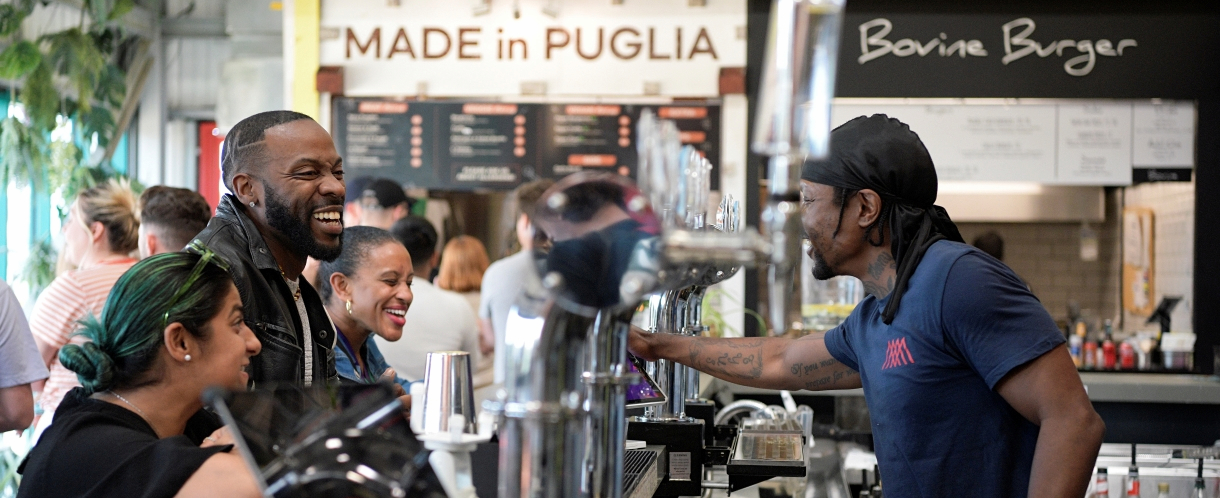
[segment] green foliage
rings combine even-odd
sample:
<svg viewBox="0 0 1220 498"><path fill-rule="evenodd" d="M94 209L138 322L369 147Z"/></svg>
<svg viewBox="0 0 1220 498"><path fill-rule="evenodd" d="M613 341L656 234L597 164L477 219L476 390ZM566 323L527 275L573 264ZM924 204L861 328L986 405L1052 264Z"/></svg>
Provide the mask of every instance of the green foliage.
<svg viewBox="0 0 1220 498"><path fill-rule="evenodd" d="M34 243L31 249L29 258L19 278L30 285L32 300L37 299L38 294L48 286L56 278L57 255L49 235Z"/></svg>
<svg viewBox="0 0 1220 498"><path fill-rule="evenodd" d="M58 111L60 98L58 92L55 88L51 69L45 59L28 76L19 94L19 99L25 106L25 112L32 128L42 133L49 133L56 124L55 118ZM4 153L4 149L0 149L0 154Z"/></svg>
<svg viewBox="0 0 1220 498"><path fill-rule="evenodd" d="M35 44L26 40L21 40L7 47L0 55L0 78L13 80L20 78L36 69L42 61L42 55Z"/></svg>
<svg viewBox="0 0 1220 498"><path fill-rule="evenodd" d="M91 17L95 22L101 24L118 19L133 9L135 5L134 0L87 0L85 3Z"/></svg>
<svg viewBox="0 0 1220 498"><path fill-rule="evenodd" d="M105 68L107 59L95 44L93 38L78 28L73 28L56 33L46 35L42 38L49 47L48 59L56 74L66 77L76 93L77 105L83 110L88 111L92 106L95 89Z"/></svg>
<svg viewBox="0 0 1220 498"><path fill-rule="evenodd" d="M765 319L755 311L749 308L726 292L717 287L707 289L701 308L702 313L701 321L709 329L702 335L714 337L740 337L744 331L739 331L729 325L723 315L725 311L718 308L727 301L734 306L740 306L741 311L758 322L760 331L767 330Z"/></svg>
<svg viewBox="0 0 1220 498"><path fill-rule="evenodd" d="M14 180L19 185L33 184L37 190L42 184L42 173L46 168L48 147L45 135L30 128L13 116L0 121L0 151L5 151L0 157L0 182L5 185Z"/></svg>
<svg viewBox="0 0 1220 498"><path fill-rule="evenodd" d="M90 159L96 162L100 153L90 158L89 146L107 147L118 134L116 119L127 95L125 65L131 61L119 58L132 39L116 21L135 8L135 0L84 0L78 3L83 7L79 25L39 36L35 41L22 36L22 23L34 9L36 0L4 0L0 5L0 45L8 45L0 54L0 79L16 80L17 100L24 108L24 118L9 117L0 121L0 189L12 182L30 186L39 194L59 192L64 199L72 199L80 190L120 175L104 160L98 165L88 164ZM55 255L49 239L36 243L22 277L37 293L55 277ZM51 140L51 133L62 119L72 119L72 138Z"/></svg>

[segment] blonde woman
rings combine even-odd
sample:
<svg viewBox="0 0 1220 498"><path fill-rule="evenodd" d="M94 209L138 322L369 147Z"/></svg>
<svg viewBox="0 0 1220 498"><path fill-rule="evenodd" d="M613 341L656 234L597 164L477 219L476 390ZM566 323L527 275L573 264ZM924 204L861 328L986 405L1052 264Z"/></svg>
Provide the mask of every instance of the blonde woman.
<svg viewBox="0 0 1220 498"><path fill-rule="evenodd" d="M450 240L443 249L439 268L435 283L439 288L459 293L467 300L473 312L477 316L481 298L481 288L483 276L490 264L485 246L476 238L466 235L462 235ZM477 367L473 381L475 389L491 385L494 379L494 368L493 353L495 341L489 330L481 330L479 336L479 345L483 359Z"/></svg>
<svg viewBox="0 0 1220 498"><path fill-rule="evenodd" d="M70 270L57 277L37 299L30 318L30 327L42 357L50 371L50 376L41 390L38 403L42 415L37 424L37 434L42 433L66 392L80 385L75 374L64 367L58 357L60 350L69 343L84 343L84 338L72 336L79 330L78 322L90 315L100 316L109 293L117 279L137 261L129 255L137 250L138 238L137 198L126 180L113 180L80 192L69 207L68 216L62 227L64 242L62 258Z"/></svg>

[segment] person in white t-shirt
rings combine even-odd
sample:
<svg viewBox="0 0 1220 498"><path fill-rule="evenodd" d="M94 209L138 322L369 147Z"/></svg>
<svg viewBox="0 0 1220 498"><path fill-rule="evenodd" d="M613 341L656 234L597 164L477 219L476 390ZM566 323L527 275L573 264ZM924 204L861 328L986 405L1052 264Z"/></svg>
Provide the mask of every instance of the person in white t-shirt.
<svg viewBox="0 0 1220 498"><path fill-rule="evenodd" d="M514 212L514 230L520 250L491 264L484 273L481 289L481 300L478 310L482 334L493 338L494 350L494 384L503 384L505 377L505 332L508 313L518 297L523 291L523 287L529 276L537 271L532 252L534 240L546 237L532 223L533 208L546 190L555 183L544 179L523 184L515 190L508 200L514 207L505 210Z"/></svg>
<svg viewBox="0 0 1220 498"><path fill-rule="evenodd" d="M428 220L417 216L408 216L396 222L389 231L408 249L417 277L410 288L415 298L406 315L402 338L394 342L385 341L378 336L375 340L386 361L400 376L412 381L423 380L426 364L427 353L439 351L464 351L469 353L472 367L478 365L481 359L475 314L462 294L438 288L424 277L431 274L439 259L436 249L438 236L436 230Z"/></svg>

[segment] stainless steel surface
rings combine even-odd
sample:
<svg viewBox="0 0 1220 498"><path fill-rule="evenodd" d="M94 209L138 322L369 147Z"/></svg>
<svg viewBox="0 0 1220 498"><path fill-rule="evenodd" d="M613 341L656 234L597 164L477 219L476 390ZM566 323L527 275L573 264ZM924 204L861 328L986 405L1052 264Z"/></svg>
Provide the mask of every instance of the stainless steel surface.
<svg viewBox="0 0 1220 498"><path fill-rule="evenodd" d="M1099 222L1105 219L1105 196L1103 187L1056 186L1032 184L1021 184L1009 186L993 184L978 185L967 182L942 182L937 198L937 204L945 208L956 222Z"/></svg>
<svg viewBox="0 0 1220 498"><path fill-rule="evenodd" d="M714 419L714 425L723 425L739 416L745 415L751 418L775 418L772 413L765 404L754 400L738 400L727 405L718 412Z"/></svg>
<svg viewBox="0 0 1220 498"><path fill-rule="evenodd" d="M601 310L589 330L591 365L585 379L590 391L587 425L589 432L589 461L592 471L589 484L590 497L621 497L624 472L623 459L626 435L626 360L626 346L631 312L616 316L608 310Z"/></svg>
<svg viewBox="0 0 1220 498"><path fill-rule="evenodd" d="M1138 373L1104 373L1080 372L1080 377L1087 390L1087 394L1092 401L1198 404L1220 404L1220 377L1216 376ZM717 379L712 381L709 390L734 395L747 394L779 395L780 391L739 385ZM799 391L799 395L808 396L863 397L863 389L820 391L815 392Z"/></svg>
<svg viewBox="0 0 1220 498"><path fill-rule="evenodd" d="M564 178L544 194L533 221L553 238L540 279L548 293L542 305L518 306L517 321L509 323L509 334L528 338L509 348L511 369L499 408L501 415L500 496L621 498L622 493L624 429L625 345L632 312L642 298L657 291L677 291L674 303L685 303L660 312L669 316L661 331L690 334L703 330L697 313L704 287L731 277L742 263L768 262L773 296L787 295L800 259L801 226L797 207L800 163L807 156L824 158L829 140L829 121L843 0L777 0L771 29L767 84L762 87L764 147L771 158L770 193L760 233L738 230L740 206L732 202L722 203L713 230L707 230L706 204L710 165L689 150L682 151L676 126L645 112L637 123L640 189L616 175L578 173ZM682 416L689 375L673 366L665 376L669 385L667 412ZM771 304L773 328L781 333L788 325L788 309L778 300Z"/></svg>
<svg viewBox="0 0 1220 498"><path fill-rule="evenodd" d="M1178 403L1189 404L1220 404L1220 377L1213 376L1135 373L1099 373L1081 372L1080 377L1086 387L1090 399L1094 401L1129 402Z"/></svg>
<svg viewBox="0 0 1220 498"><path fill-rule="evenodd" d="M543 196L536 222L554 238L553 244L537 255L544 263L540 280L544 292L519 302L508 323L509 373L501 407L501 465L499 481L500 496L621 498L622 494L626 386L632 379L625 366L627 330L638 299L659 285L654 240L658 221L648 204L631 183L614 175L576 174L563 179Z"/></svg>
<svg viewBox="0 0 1220 498"><path fill-rule="evenodd" d="M425 396L423 402L423 420L421 425L427 433L449 432L450 417L456 413L465 416L466 426L462 432L471 433L477 432L475 423L476 415L472 384L472 371L468 352L461 351L428 352L426 363L425 378Z"/></svg>

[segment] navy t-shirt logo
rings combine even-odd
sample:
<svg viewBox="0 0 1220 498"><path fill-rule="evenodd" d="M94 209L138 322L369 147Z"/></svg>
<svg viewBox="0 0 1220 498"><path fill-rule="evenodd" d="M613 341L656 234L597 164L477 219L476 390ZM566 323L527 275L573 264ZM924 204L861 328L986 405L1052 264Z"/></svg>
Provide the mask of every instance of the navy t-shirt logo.
<svg viewBox="0 0 1220 498"><path fill-rule="evenodd" d="M882 370L885 370L896 367L914 363L913 358L906 344L906 338L904 337L899 339L895 339L888 341L886 357L885 361L882 366Z"/></svg>

